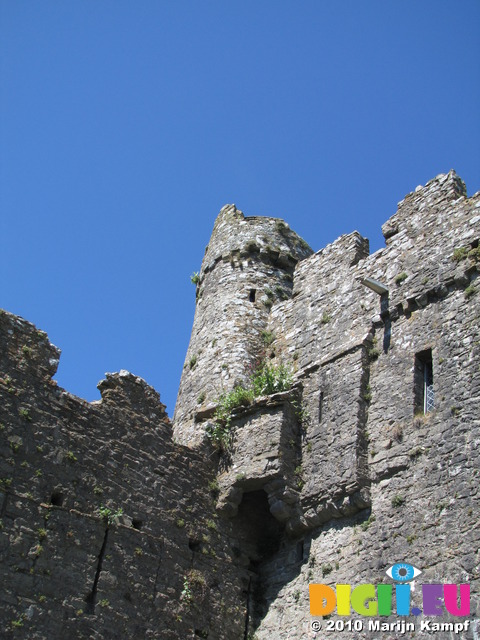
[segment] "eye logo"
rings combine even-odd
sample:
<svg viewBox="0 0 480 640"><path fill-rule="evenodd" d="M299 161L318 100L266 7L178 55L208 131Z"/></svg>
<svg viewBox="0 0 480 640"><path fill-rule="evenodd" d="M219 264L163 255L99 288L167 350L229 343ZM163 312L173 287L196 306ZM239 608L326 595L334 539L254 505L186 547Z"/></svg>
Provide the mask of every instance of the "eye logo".
<svg viewBox="0 0 480 640"><path fill-rule="evenodd" d="M386 574L391 578L396 581L402 583L407 583L411 581L422 573L422 571L413 566L406 563L396 563L386 570Z"/></svg>

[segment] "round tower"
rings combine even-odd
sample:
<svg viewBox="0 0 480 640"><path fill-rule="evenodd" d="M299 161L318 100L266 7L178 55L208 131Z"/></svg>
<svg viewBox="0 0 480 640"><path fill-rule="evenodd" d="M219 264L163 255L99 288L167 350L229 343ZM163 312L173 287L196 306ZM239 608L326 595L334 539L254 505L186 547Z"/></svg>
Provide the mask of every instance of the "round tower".
<svg viewBox="0 0 480 640"><path fill-rule="evenodd" d="M191 337L182 374L173 422L175 438L183 444L194 447L201 443L205 434L204 428L194 420L206 405L216 402L221 394L230 391L236 384L247 381L253 365L262 349L262 334L266 329L271 306L277 301L291 296L293 284L293 272L297 262L312 254L312 249L283 220L266 217L246 217L233 205L226 205L221 210L216 220L210 241L204 257L196 286L197 304Z"/></svg>

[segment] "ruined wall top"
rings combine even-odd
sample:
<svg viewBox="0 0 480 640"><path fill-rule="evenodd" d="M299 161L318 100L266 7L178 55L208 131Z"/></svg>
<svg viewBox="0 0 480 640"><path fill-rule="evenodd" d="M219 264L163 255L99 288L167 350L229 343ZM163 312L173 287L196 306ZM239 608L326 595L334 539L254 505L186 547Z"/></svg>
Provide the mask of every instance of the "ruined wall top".
<svg viewBox="0 0 480 640"><path fill-rule="evenodd" d="M468 197L465 184L453 169L449 173L438 175L424 186L418 185L414 191L406 195L404 199L399 202L397 211L382 227L382 232L388 245L393 237L402 231L408 234L417 230L422 220L421 213L427 211L438 210L448 202L453 202L458 199ZM419 212L420 216L411 217L414 212Z"/></svg>
<svg viewBox="0 0 480 640"><path fill-rule="evenodd" d="M213 269L216 263L223 258L244 256L250 254L258 254L262 257L270 256L281 263L294 265L298 261L314 253L309 245L289 227L287 223L278 218L254 216L246 216L233 204L227 204L220 211L216 219L209 244L206 249L200 273L201 277Z"/></svg>

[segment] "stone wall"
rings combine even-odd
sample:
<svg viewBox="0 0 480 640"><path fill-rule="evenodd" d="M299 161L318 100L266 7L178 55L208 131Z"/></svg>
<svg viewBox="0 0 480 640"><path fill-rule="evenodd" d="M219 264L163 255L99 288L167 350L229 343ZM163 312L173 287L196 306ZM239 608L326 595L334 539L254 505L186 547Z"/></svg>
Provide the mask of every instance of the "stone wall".
<svg viewBox="0 0 480 640"><path fill-rule="evenodd" d="M102 401L88 403L65 392L51 380L58 363L59 351L49 343L45 334L21 319L2 311L0 318L1 378L0 513L1 637L37 639L90 638L119 638L242 637L246 612L245 586L249 577L232 552L232 533L229 521L219 522L215 508L214 468L192 451L172 443L171 426L156 392L141 379L126 372L108 375L99 385Z"/></svg>
<svg viewBox="0 0 480 640"><path fill-rule="evenodd" d="M302 454L305 484L300 497L308 530L304 537L303 562L292 563L289 575L279 570L279 558L266 570L269 593L257 638L268 638L281 627L284 637L309 637L308 583L351 584L390 582L384 571L395 562L407 561L424 571L420 582L471 583L472 615L480 635L480 578L478 481L480 476L479 385L480 362L478 274L479 269L480 193L468 200L464 185L453 172L435 179L403 200L396 215L384 226L387 248L361 258L354 248L363 244L357 233L346 236L299 264L295 274L293 298L272 309L269 328L278 336L280 352L297 363L297 377L303 381L303 398L311 419L303 441ZM425 414L415 406L415 355L431 349L435 400L434 410ZM383 285L378 294L363 283L368 277ZM285 543L285 559L295 556L295 541ZM433 637L450 638L449 633L436 632Z"/></svg>
<svg viewBox="0 0 480 640"><path fill-rule="evenodd" d="M178 638L303 640L324 635L312 633L308 587L309 583L392 583L384 572L395 562L406 561L424 572L419 582L471 583L473 628L460 638L480 638L480 537L479 528L480 424L478 417L480 386L479 284L480 193L468 199L462 181L451 171L409 194L383 228L387 246L370 256L367 241L354 231L315 253L280 219L246 217L232 205L221 210L198 277L196 313L172 427L156 391L127 371L108 375L99 385L102 401L88 403L65 392L52 381L60 353L33 325L4 311L0 317L0 481L1 625L4 638ZM295 383L290 390L259 399L232 414L232 444L227 452L215 452L206 436L220 394L238 384L248 385L249 371L260 354L291 369ZM433 407L424 411L425 370L433 377ZM355 638L379 637L376 633L357 632ZM447 632L433 634L440 639L454 637ZM352 637L347 631L327 637Z"/></svg>

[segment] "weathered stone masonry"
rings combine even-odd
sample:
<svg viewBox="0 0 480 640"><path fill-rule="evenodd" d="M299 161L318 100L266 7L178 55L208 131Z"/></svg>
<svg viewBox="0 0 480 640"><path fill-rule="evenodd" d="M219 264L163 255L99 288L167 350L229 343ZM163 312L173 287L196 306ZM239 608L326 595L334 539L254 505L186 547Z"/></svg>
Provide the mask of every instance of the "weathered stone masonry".
<svg viewBox="0 0 480 640"><path fill-rule="evenodd" d="M208 462L196 453L173 444L170 425L156 391L128 372L110 375L99 385L103 400L90 404L63 391L50 379L58 364L58 350L49 344L45 334L23 320L3 312L0 318L2 329L2 373L2 385L1 510L2 638L179 638L197 630L197 635L215 629L208 637L241 636L244 624L239 596L245 571L233 566L228 532L218 523L209 486L214 476ZM99 509L110 509L103 518ZM189 602L195 597L195 609Z"/></svg>
<svg viewBox="0 0 480 640"><path fill-rule="evenodd" d="M383 228L387 246L370 256L367 241L355 231L316 253L280 219L246 217L232 205L221 209L198 277L196 313L172 427L156 391L130 373L109 374L99 385L102 401L88 403L65 392L52 380L60 353L35 326L4 311L0 316L0 468L1 638L110 638L311 639L308 588L310 582L341 583L389 582L384 570L397 561L407 561L424 571L420 582L470 582L472 595L472 629L464 637L480 638L480 537L478 496L480 435L479 404L480 387L479 284L480 193L468 198L462 181L451 171L409 194ZM234 447L228 460L214 452L205 434L219 394L247 381L250 368L263 348L262 335L270 336L267 358L288 364L295 373L292 390L264 398L236 414ZM424 374L433 375L434 410L423 411ZM377 636L358 632L356 638Z"/></svg>

